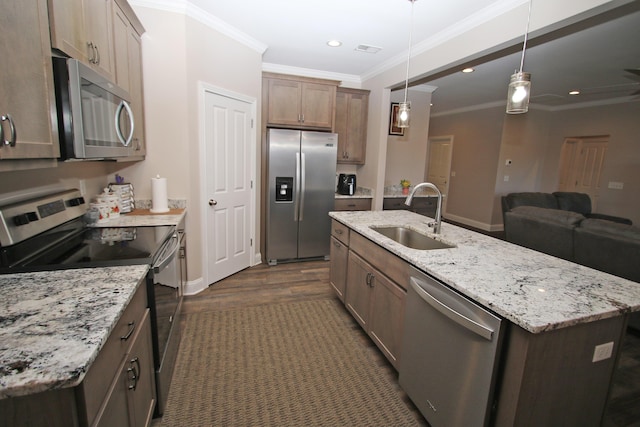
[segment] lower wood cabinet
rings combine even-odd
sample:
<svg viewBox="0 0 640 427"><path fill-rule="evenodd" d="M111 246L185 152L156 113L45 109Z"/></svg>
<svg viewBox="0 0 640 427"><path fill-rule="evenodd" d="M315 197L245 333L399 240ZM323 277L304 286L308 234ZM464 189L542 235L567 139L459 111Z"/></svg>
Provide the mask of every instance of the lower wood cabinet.
<svg viewBox="0 0 640 427"><path fill-rule="evenodd" d="M435 217L437 206L437 197L415 197L412 202L411 206L406 206L405 203L406 198L402 197L385 197L383 200L383 210L408 210L431 218Z"/></svg>
<svg viewBox="0 0 640 427"><path fill-rule="evenodd" d="M330 246L330 283L341 301L344 302L346 287L347 266L348 256L348 247L335 237L332 236Z"/></svg>
<svg viewBox="0 0 640 427"><path fill-rule="evenodd" d="M130 350L123 359L119 367L119 374L115 377L105 403L94 424L101 427L116 426L146 426L150 425L155 405L155 400L148 397L154 395L155 389L153 357L151 343L151 331L149 310L147 309L134 339Z"/></svg>
<svg viewBox="0 0 640 427"><path fill-rule="evenodd" d="M371 205L372 199L368 198L338 198L335 200L334 211L350 211L371 210Z"/></svg>
<svg viewBox="0 0 640 427"><path fill-rule="evenodd" d="M150 312L147 306L146 286L143 279L134 295L80 384L76 387L53 390L25 396L0 400L0 426L9 425L39 427L99 426L104 427L141 427L150 426L156 401L154 369L151 336Z"/></svg>
<svg viewBox="0 0 640 427"><path fill-rule="evenodd" d="M345 302L346 307L396 369L398 369L402 339L402 327L404 319L404 308L406 292L396 284L354 252L350 251L348 257L348 267Z"/></svg>

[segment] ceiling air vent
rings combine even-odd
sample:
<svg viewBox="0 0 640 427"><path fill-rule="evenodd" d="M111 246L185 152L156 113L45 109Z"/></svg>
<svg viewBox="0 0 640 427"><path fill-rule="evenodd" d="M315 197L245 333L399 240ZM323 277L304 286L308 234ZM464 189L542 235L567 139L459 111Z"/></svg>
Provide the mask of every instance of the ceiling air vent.
<svg viewBox="0 0 640 427"><path fill-rule="evenodd" d="M383 49L380 47L371 46L367 45L361 44L354 49L357 51L374 54L378 52Z"/></svg>

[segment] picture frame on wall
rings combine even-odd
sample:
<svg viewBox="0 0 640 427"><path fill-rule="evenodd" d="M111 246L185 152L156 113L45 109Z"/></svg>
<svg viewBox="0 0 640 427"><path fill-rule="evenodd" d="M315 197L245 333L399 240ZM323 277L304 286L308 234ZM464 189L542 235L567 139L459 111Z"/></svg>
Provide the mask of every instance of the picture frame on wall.
<svg viewBox="0 0 640 427"><path fill-rule="evenodd" d="M391 103L390 115L389 122L389 135L393 135L402 136L404 135L404 128L398 127L397 117L399 108L399 103Z"/></svg>

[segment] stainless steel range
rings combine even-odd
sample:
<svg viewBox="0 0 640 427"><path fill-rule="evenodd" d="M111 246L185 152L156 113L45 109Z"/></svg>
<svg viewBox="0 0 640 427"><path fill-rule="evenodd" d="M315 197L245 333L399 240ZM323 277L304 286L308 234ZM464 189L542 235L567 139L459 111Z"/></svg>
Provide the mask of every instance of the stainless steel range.
<svg viewBox="0 0 640 427"><path fill-rule="evenodd" d="M156 415L163 414L180 338L179 319L182 301L183 276L180 263L180 254L184 251L185 241L184 225L141 227L93 227L85 225L83 218L89 206L78 190L68 190L0 207L0 274L9 273L121 265L133 265L146 264L150 266L146 281L152 328L152 335L157 393Z"/></svg>

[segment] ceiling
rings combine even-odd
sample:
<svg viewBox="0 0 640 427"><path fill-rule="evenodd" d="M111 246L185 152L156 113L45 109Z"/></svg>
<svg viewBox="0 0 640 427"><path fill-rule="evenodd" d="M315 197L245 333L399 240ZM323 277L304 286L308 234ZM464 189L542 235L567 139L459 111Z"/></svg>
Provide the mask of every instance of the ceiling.
<svg viewBox="0 0 640 427"><path fill-rule="evenodd" d="M410 1L396 0L245 0L241 3L204 0L187 0L192 4L267 47L262 61L272 67L309 69L361 79L406 61L412 5ZM640 69L640 1L606 15L606 19L600 18L575 26L570 34L545 35L544 43L532 33L526 52L524 70L532 74L532 104L550 109L565 108L567 104L601 102L609 98L640 99L640 76L624 69ZM504 102L509 76L520 66L521 50L512 47L511 52L494 54L489 58L474 60L475 72L468 74L459 73L460 66L433 76L426 76L418 82L434 87L432 114L466 108L476 105ZM527 0L453 0L446 2L419 0L413 4L413 46L469 28L507 9L522 5ZM355 49L361 45L382 48L376 53L363 52ZM340 40L343 44L335 49L325 43L333 39ZM568 90L581 89L579 96L568 96ZM532 6L532 16L535 12L535 1Z"/></svg>

